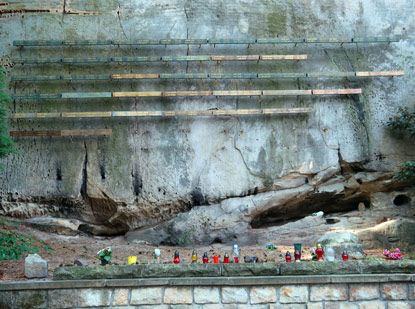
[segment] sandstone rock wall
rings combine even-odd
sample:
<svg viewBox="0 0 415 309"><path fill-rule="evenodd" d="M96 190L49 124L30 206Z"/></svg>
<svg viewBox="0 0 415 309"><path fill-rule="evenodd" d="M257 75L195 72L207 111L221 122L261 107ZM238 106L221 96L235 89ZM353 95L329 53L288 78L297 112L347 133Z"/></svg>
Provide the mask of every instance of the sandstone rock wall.
<svg viewBox="0 0 415 309"><path fill-rule="evenodd" d="M11 128L18 130L112 128L111 137L43 137L17 139L19 155L10 156L5 162L6 169L0 174L1 210L16 217L57 216L82 220L81 229L95 233L121 233L138 228L140 237L157 242L175 243L190 227L206 226L206 233L197 238L199 243L230 242L236 239L249 243L267 236L267 232L252 236L251 229L278 225L285 220L299 219L319 210L330 212L355 210L360 201L370 208L377 192L392 195L385 205L395 217L402 213L390 200L401 193L409 198L404 212L413 217L411 192L390 180L395 164L413 156L415 147L409 139L391 133L385 123L399 106L414 106L414 3L402 1L307 1L303 0L281 1L191 1L177 0L140 2L130 1L57 0L45 2L37 0L29 2L5 1L0 7L0 54L2 64L9 64L11 57L46 57L229 54L309 54L306 61L259 62L181 63L138 64L13 66L12 74L74 74L188 72L303 72L405 70L405 76L397 78L347 79L269 80L248 81L244 80L167 80L163 81L10 83L9 92L16 93L94 91L241 89L297 89L362 87L364 94L357 96L262 98L184 98L17 101L10 104L10 112L93 111L122 110L168 110L297 107L314 107L312 115L204 118L29 120L11 121ZM402 36L401 42L388 44L320 44L276 45L172 46L16 48L11 45L14 39L68 39L260 38L277 36L298 37L341 37ZM169 236L154 239L148 236L155 228ZM217 239L212 230L230 236ZM231 215L225 222L221 211Z"/></svg>

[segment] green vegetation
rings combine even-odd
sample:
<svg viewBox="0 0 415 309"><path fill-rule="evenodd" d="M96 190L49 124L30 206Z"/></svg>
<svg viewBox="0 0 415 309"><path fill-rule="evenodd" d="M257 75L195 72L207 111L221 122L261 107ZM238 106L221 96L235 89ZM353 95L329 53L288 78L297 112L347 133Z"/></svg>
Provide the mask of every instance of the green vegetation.
<svg viewBox="0 0 415 309"><path fill-rule="evenodd" d="M33 241L34 243L33 237L27 236L14 232L8 231L6 232L0 231L0 260L19 260L24 252L31 253L35 253L39 251L39 246L33 246Z"/></svg>
<svg viewBox="0 0 415 309"><path fill-rule="evenodd" d="M10 100L9 96L5 93L4 89L5 85L4 83L5 79L5 73L4 69L0 66L0 159L5 158L8 154L13 153L17 153L15 150L15 143L11 139L8 134L8 125L7 108L6 104L11 101Z"/></svg>
<svg viewBox="0 0 415 309"><path fill-rule="evenodd" d="M391 130L407 131L413 139L415 136L415 111L411 112L406 108L399 108L399 113L396 117L391 117L387 125L393 129ZM415 185L415 160L411 160L405 162L400 165L400 172L395 175L394 178L404 181L410 184Z"/></svg>
<svg viewBox="0 0 415 309"><path fill-rule="evenodd" d="M192 235L194 231L194 228L192 228L185 230L178 238L178 244L181 246L189 245L191 242Z"/></svg>
<svg viewBox="0 0 415 309"><path fill-rule="evenodd" d="M26 235L12 231L20 226L20 224L9 219L8 218L0 217L0 260L19 260L24 253L31 254L41 251L38 245L35 245L35 240L32 234L28 234ZM52 248L42 241L38 241L44 246L44 250L51 255Z"/></svg>

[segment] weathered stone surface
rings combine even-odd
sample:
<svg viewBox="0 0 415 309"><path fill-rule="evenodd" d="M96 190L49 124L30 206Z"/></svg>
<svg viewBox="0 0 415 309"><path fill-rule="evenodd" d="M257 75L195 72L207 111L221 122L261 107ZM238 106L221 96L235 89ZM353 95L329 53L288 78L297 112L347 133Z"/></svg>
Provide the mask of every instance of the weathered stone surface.
<svg viewBox="0 0 415 309"><path fill-rule="evenodd" d="M290 286L281 286L279 295L280 299L279 301L282 303L306 303L308 300L308 288L307 286L297 285L294 285Z"/></svg>
<svg viewBox="0 0 415 309"><path fill-rule="evenodd" d="M194 288L194 302L198 304L202 304L219 303L219 288L215 287L198 287Z"/></svg>
<svg viewBox="0 0 415 309"><path fill-rule="evenodd" d="M108 265L106 266L99 266L65 267L59 267L54 270L54 279L57 280L89 279L96 279L103 278L107 279L126 278L138 278L142 277L143 265L132 265L124 266Z"/></svg>
<svg viewBox="0 0 415 309"><path fill-rule="evenodd" d="M282 305L277 305L271 304L270 307L270 309L304 309L305 307L306 306L302 304L298 304Z"/></svg>
<svg viewBox="0 0 415 309"><path fill-rule="evenodd" d="M49 139L20 139L18 145L19 155L12 155L6 161L0 185L2 211L16 216L27 217L48 215L82 219L85 223L78 228L94 233L121 233L139 228L144 230L129 235L129 239L178 244L180 234L193 229L198 231L188 241L208 245L218 236L227 244L236 236L240 245L274 238L292 244L292 223L258 230L262 223L272 225L317 211L333 212L355 210L360 202L371 202L373 193L400 190L383 172L394 170L397 163L411 157L415 149L413 143L390 134L385 124L397 107L411 104L414 70L409 64L414 51L413 3L407 2L350 1L347 6L338 1L322 2L311 5L308 0L259 2L235 1L171 1L168 10L154 10L154 3L132 3L126 0L97 2L91 1L34 1L6 2L0 27L0 57L10 73L10 57L75 57L81 55L83 48L14 48L13 40L36 38L62 40L99 38L105 40L150 38L155 39L197 37L209 38L306 37L326 37L328 28L332 37L376 36L403 36L400 43L359 45L359 50L337 44L285 44L278 48L287 53L308 53L310 61L258 64L250 62L204 63L202 72L295 72L405 69L405 77L353 80L354 86L362 87L367 95L313 99L315 112L308 116L185 118L126 119L121 121L111 119L71 120L70 128L79 129L98 124L114 130L109 138ZM142 110L165 110L167 102L172 109L244 108L258 102L254 98L229 98L217 100L206 98L152 100L106 100L104 105L110 109L129 110L133 107ZM145 55L211 54L218 49L230 54L273 53L276 46L264 44L221 46L204 45L196 51L195 46L165 46L138 47L138 53ZM113 85L105 82L89 83L62 81L58 83L38 83L29 89L40 93L81 92L110 91ZM17 100L10 112L85 110L82 101L43 101L40 107ZM166 81L150 83L119 83L116 90L127 91L136 88L160 91L179 88L200 89L200 80ZM277 85L281 89L332 88L350 87L350 80L336 78L320 80L287 80ZM70 74L72 66L60 64L51 66L14 66L12 74ZM31 130L35 126L48 129L69 125L59 119L47 121L11 121L12 129ZM88 56L131 56L130 48L88 47ZM300 239L305 244L315 243L315 235L321 235L333 228L322 222L315 222ZM201 72L200 63L166 63L163 72ZM250 81L239 80L238 89L269 89L276 81L264 80ZM342 216L338 225L352 230L370 228L374 223L362 218L362 225ZM107 65L86 66L94 74L108 73ZM297 103L294 98L278 98L278 105L291 107ZM102 101L88 101L88 110L102 110ZM156 72L156 65L142 64L139 72ZM25 86L10 84L11 93L25 92ZM234 87L233 82L215 82L214 88ZM260 103L265 107L273 106L275 99L263 98ZM130 72L138 69L128 63L119 70ZM235 215L226 206L226 200L233 200ZM76 66L76 73L85 74L85 66ZM257 195L256 208L247 201ZM166 2L157 0L156 7L163 7ZM158 225L158 234L147 228ZM308 222L302 221L297 224L303 228ZM191 211L201 207L196 216ZM390 211L398 216L400 210ZM271 191L280 192L270 197Z"/></svg>
<svg viewBox="0 0 415 309"><path fill-rule="evenodd" d="M177 265L173 264L147 264L145 265L108 265L104 267L102 266L78 267L60 267L55 269L54 274L54 279L57 280L84 279L95 279L104 278L108 279L125 278L147 278L170 277L215 277L221 275L221 268L219 265L211 264L181 264Z"/></svg>
<svg viewBox="0 0 415 309"><path fill-rule="evenodd" d="M115 289L114 292L113 300L113 304L117 306L126 306L128 303L128 298L129 290L127 289Z"/></svg>
<svg viewBox="0 0 415 309"><path fill-rule="evenodd" d="M241 263L237 264L222 264L222 275L225 276L276 276L280 273L279 269L280 265L279 263L251 263L253 264L247 263Z"/></svg>
<svg viewBox="0 0 415 309"><path fill-rule="evenodd" d="M59 309L72 308L76 305L75 302L76 299L75 294L75 290L71 289L72 290L51 290L47 292L48 300L48 308L53 309Z"/></svg>
<svg viewBox="0 0 415 309"><path fill-rule="evenodd" d="M33 308L40 309L47 308L47 296L46 291L16 291L12 292L0 292L0 308Z"/></svg>
<svg viewBox="0 0 415 309"><path fill-rule="evenodd" d="M318 241L324 247L329 248L329 247L334 249L336 259L341 260L341 256L344 251L348 251L347 252L350 258L364 258L363 249L359 239L355 235L348 233L330 233L321 237Z"/></svg>
<svg viewBox="0 0 415 309"><path fill-rule="evenodd" d="M345 274L349 273L359 273L359 265L354 262L350 263L338 262L332 262L321 261L317 262L313 262L291 263L282 263L280 266L280 275L312 275L341 273Z"/></svg>
<svg viewBox="0 0 415 309"><path fill-rule="evenodd" d="M238 309L248 309L255 308L264 309L268 309L268 305L254 305L256 306L248 305L238 305Z"/></svg>
<svg viewBox="0 0 415 309"><path fill-rule="evenodd" d="M349 293L350 295L350 301L379 299L379 296L378 285L352 285L351 284Z"/></svg>
<svg viewBox="0 0 415 309"><path fill-rule="evenodd" d="M398 300L407 299L407 285L405 284L394 283L396 284L389 283L391 284L382 284L381 289L382 297L387 300Z"/></svg>
<svg viewBox="0 0 415 309"><path fill-rule="evenodd" d="M155 277L186 277L190 276L195 277L215 277L221 275L221 266L217 264L159 264L160 265L152 264L148 264L146 265L142 265L142 276L150 278Z"/></svg>
<svg viewBox="0 0 415 309"><path fill-rule="evenodd" d="M358 307L358 305L354 303L350 303L334 302L326 302L325 305L325 309L357 309Z"/></svg>
<svg viewBox="0 0 415 309"><path fill-rule="evenodd" d="M345 262L341 261L331 262L321 262L287 263L280 264L280 275L301 275L348 274L361 274L368 273L366 274L377 273L412 273L415 269L415 262L407 260L394 261L386 260L382 261L378 261L349 261Z"/></svg>
<svg viewBox="0 0 415 309"><path fill-rule="evenodd" d="M310 303L306 305L307 307L305 308L310 309L323 309L323 304L321 303Z"/></svg>
<svg viewBox="0 0 415 309"><path fill-rule="evenodd" d="M140 306L140 309L168 309L171 307L167 305L156 305L154 306ZM127 307L126 307L125 309L131 309ZM118 309L122 309L124 308L120 308Z"/></svg>
<svg viewBox="0 0 415 309"><path fill-rule="evenodd" d="M415 298L415 284L409 284L409 299L414 300Z"/></svg>
<svg viewBox="0 0 415 309"><path fill-rule="evenodd" d="M411 309L412 307L412 305L408 302L388 302L388 309Z"/></svg>
<svg viewBox="0 0 415 309"><path fill-rule="evenodd" d="M229 304L242 303L247 303L248 301L248 293L246 289L247 288L231 287L224 287L221 289L222 297L222 303Z"/></svg>
<svg viewBox="0 0 415 309"><path fill-rule="evenodd" d="M48 276L48 262L40 257L39 255L35 254L29 254L25 259L25 266L24 270L25 274L25 277L30 278L44 278Z"/></svg>
<svg viewBox="0 0 415 309"><path fill-rule="evenodd" d="M131 297L130 304L133 305L148 305L161 304L162 300L162 288L158 287L141 287L143 288L132 289L131 293Z"/></svg>
<svg viewBox="0 0 415 309"><path fill-rule="evenodd" d="M314 285L316 286L311 286L310 291L310 300L313 301L321 301L325 300L332 301L342 301L347 300L347 286L345 285L332 285L328 286Z"/></svg>
<svg viewBox="0 0 415 309"><path fill-rule="evenodd" d="M238 308L238 305L232 304L207 304L202 307L205 309L234 309Z"/></svg>
<svg viewBox="0 0 415 309"><path fill-rule="evenodd" d="M192 297L191 288L187 287L182 287L178 288L174 287L169 287L165 289L164 296L164 303L167 304L192 304L193 300Z"/></svg>
<svg viewBox="0 0 415 309"><path fill-rule="evenodd" d="M382 302L366 302L364 303L360 303L359 305L359 309L385 309L386 307L384 303Z"/></svg>
<svg viewBox="0 0 415 309"><path fill-rule="evenodd" d="M378 248L390 248L399 247L408 248L414 245L414 241L411 236L415 234L415 220L410 218L404 218L402 219L395 219L387 220L368 230L357 233L359 237L362 241L365 247L369 249Z"/></svg>
<svg viewBox="0 0 415 309"><path fill-rule="evenodd" d="M80 289L78 292L78 306L81 307L89 307L108 306L110 305L111 291L108 289Z"/></svg>
<svg viewBox="0 0 415 309"><path fill-rule="evenodd" d="M415 272L415 261L407 260L394 261L388 260L381 260L377 261L369 261L325 262L279 263L231 264L156 264L119 266L115 265L103 266L67 267L59 267L54 270L54 280L105 279L149 278L180 277L221 277L279 276L326 275L335 274L339 275L350 274L393 274L402 273L411 274Z"/></svg>
<svg viewBox="0 0 415 309"><path fill-rule="evenodd" d="M250 289L250 303L253 304L257 304L274 303L277 301L276 290L274 287L254 287Z"/></svg>

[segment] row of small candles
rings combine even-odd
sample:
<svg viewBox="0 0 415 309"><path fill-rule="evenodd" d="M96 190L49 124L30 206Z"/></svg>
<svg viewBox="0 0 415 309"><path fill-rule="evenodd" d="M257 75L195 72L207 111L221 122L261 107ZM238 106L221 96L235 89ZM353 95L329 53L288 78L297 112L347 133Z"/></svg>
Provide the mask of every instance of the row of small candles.
<svg viewBox="0 0 415 309"><path fill-rule="evenodd" d="M320 244L318 244L316 248L312 249L312 253L313 259L321 261L324 260L330 261L334 261L334 251L332 248L328 248L326 253ZM226 252L223 259L222 263L239 263L239 247L235 243L231 256ZM301 262L301 244L294 244L294 258L295 262ZM161 253L159 249L155 249L155 263L161 263ZM196 264L198 262L198 258L197 251L193 249L192 256L192 264ZM173 263L178 264L181 262L179 253L176 249L175 253ZM204 252L202 259L203 264L209 264L209 258L207 252ZM285 262L291 262L292 258L291 253L287 250L285 257ZM219 264L219 256L214 254L213 259L213 264ZM342 255L343 261L348 261L348 255L345 250ZM248 260L255 263L257 261L255 257L250 257Z"/></svg>
<svg viewBox="0 0 415 309"><path fill-rule="evenodd" d="M231 261L234 263L239 263L239 249L238 245L235 244L233 248L232 256L232 260ZM197 250L193 250L191 261L192 259L192 264L196 264L198 260ZM176 250L175 253L173 261L175 265L180 263L179 251ZM209 260L207 252L206 251L203 255L202 260L203 264L208 264ZM160 252L157 248L155 251L156 263L160 263ZM223 259L223 263L228 263L230 262L230 257L228 253L226 252ZM218 255L214 255L213 260L214 265L219 263L219 257Z"/></svg>

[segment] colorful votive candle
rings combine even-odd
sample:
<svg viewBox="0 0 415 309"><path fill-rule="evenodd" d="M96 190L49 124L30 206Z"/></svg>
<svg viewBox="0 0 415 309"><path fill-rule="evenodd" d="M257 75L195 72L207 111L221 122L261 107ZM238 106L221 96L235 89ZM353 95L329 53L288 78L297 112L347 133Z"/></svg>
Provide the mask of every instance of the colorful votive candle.
<svg viewBox="0 0 415 309"><path fill-rule="evenodd" d="M229 263L229 254L226 252L224 256L223 264L224 263Z"/></svg>
<svg viewBox="0 0 415 309"><path fill-rule="evenodd" d="M174 264L179 264L180 262L179 253L177 250L175 253L174 260Z"/></svg>
<svg viewBox="0 0 415 309"><path fill-rule="evenodd" d="M287 250L285 257L286 262L291 262L292 257L291 256L290 252L288 251Z"/></svg>
<svg viewBox="0 0 415 309"><path fill-rule="evenodd" d="M197 259L198 259L196 250L193 250L192 257L192 264L197 264Z"/></svg>
<svg viewBox="0 0 415 309"><path fill-rule="evenodd" d="M348 261L348 257L349 258L347 253L345 250L342 255L343 262L344 261Z"/></svg>
<svg viewBox="0 0 415 309"><path fill-rule="evenodd" d="M207 264L208 262L208 257L207 252L205 252L202 259L203 263L203 264Z"/></svg>
<svg viewBox="0 0 415 309"><path fill-rule="evenodd" d="M318 244L317 246L317 250L316 248L315 252L319 261L322 261L323 260L324 250L322 248L321 244Z"/></svg>

